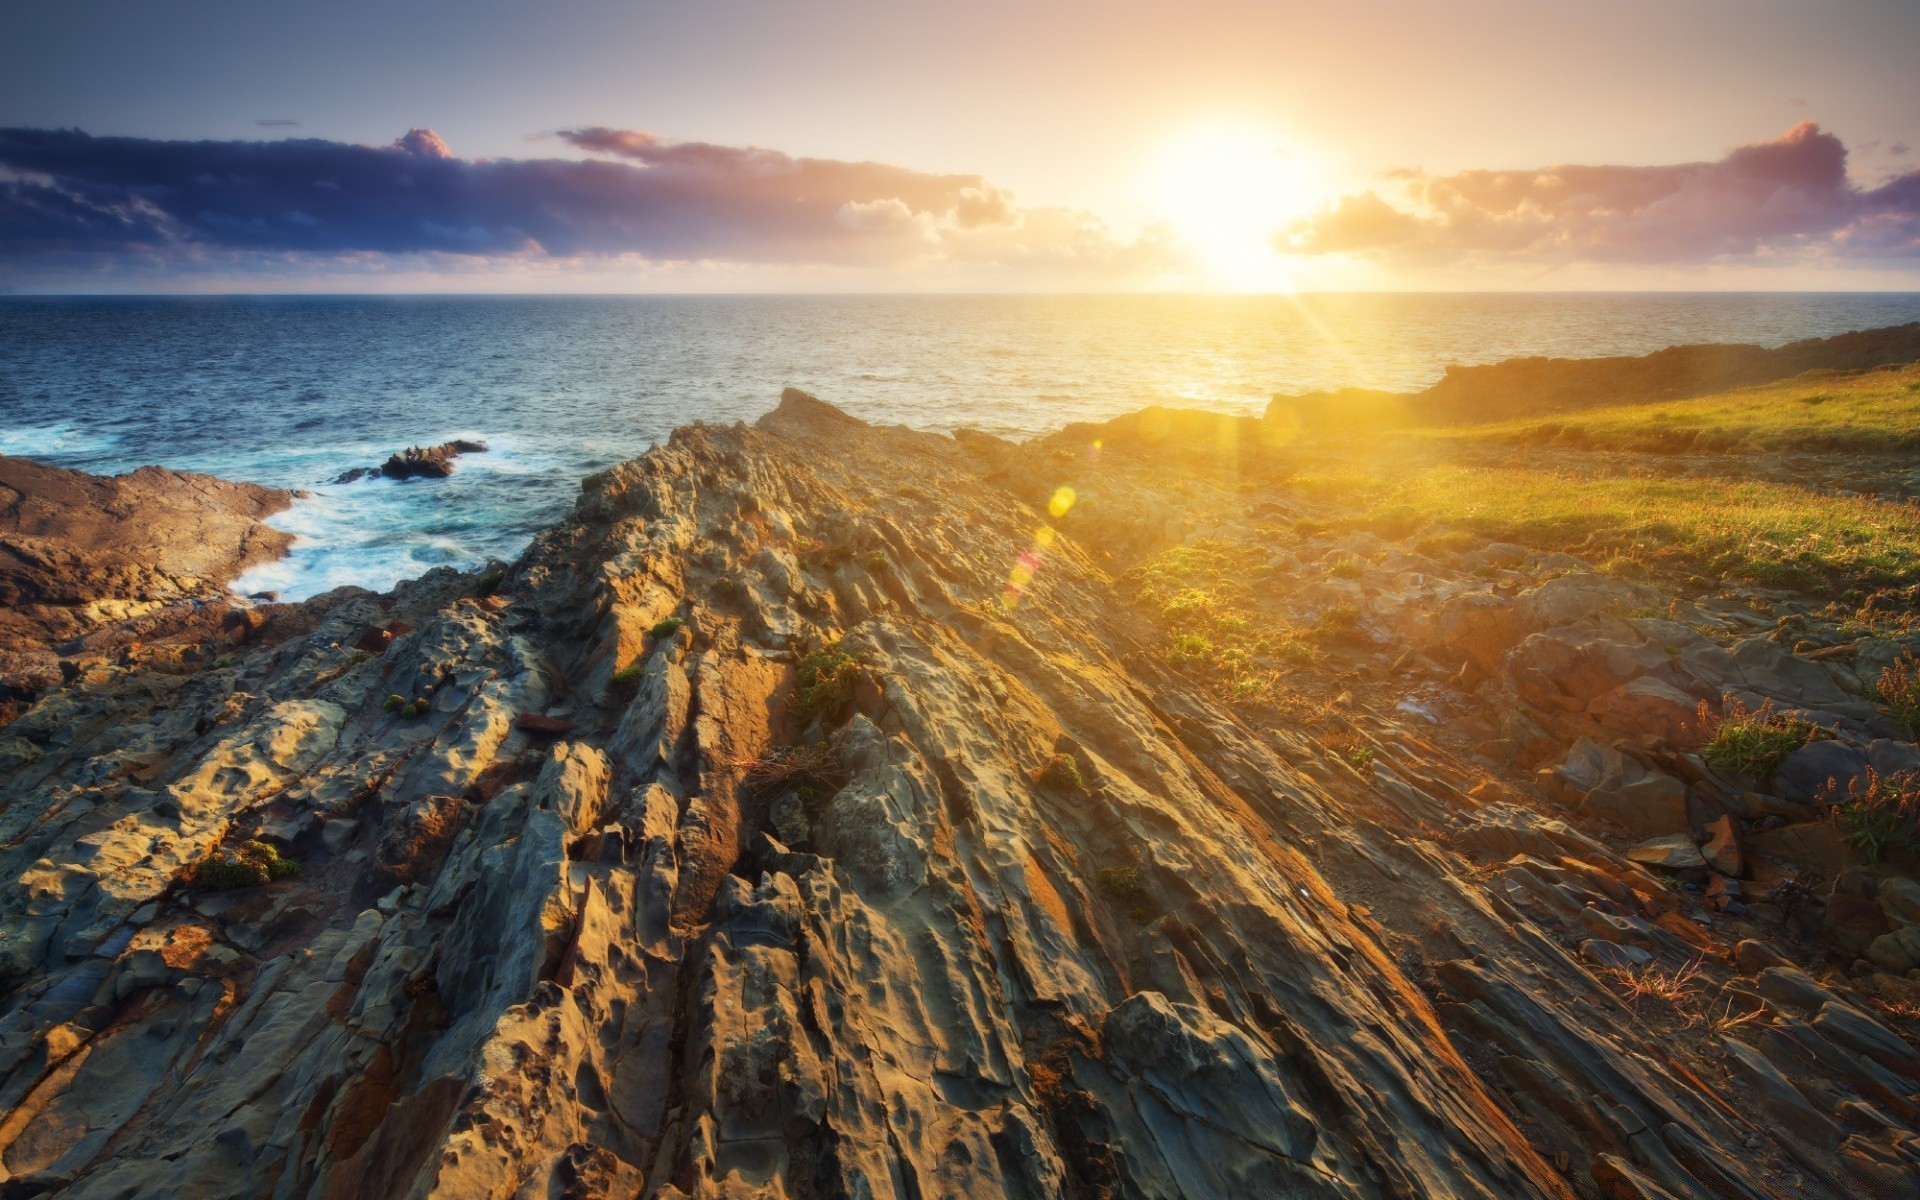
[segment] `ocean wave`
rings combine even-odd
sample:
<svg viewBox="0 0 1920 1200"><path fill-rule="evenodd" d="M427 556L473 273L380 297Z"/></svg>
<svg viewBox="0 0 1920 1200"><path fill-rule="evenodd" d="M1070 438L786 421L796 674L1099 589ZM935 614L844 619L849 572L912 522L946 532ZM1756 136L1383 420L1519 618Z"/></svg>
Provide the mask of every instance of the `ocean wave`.
<svg viewBox="0 0 1920 1200"><path fill-rule="evenodd" d="M91 430L73 422L59 422L53 424L6 429L0 427L0 455L41 459L57 463L67 460L83 461L112 451L120 441L120 435Z"/></svg>

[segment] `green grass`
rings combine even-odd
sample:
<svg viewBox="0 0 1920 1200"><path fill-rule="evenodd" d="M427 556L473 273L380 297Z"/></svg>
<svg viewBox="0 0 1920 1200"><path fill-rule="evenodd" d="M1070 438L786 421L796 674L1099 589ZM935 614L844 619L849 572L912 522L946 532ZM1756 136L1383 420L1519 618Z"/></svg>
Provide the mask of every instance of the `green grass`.
<svg viewBox="0 0 1920 1200"><path fill-rule="evenodd" d="M851 703L861 667L858 660L834 642L804 656L797 665L793 717L802 726L817 716L835 720Z"/></svg>
<svg viewBox="0 0 1920 1200"><path fill-rule="evenodd" d="M1815 740L1832 736L1828 732L1807 722L1776 714L1769 703L1750 713L1736 703L1734 712L1720 721L1712 737L1700 750L1702 758L1714 768L1741 773L1762 781L1769 780L1785 758ZM1711 715L1703 701L1700 711L1702 725L1711 723Z"/></svg>
<svg viewBox="0 0 1920 1200"><path fill-rule="evenodd" d="M1618 558L1613 570L1695 573L1810 591L1884 587L1920 579L1920 508L1867 498L1830 496L1793 486L1751 480L1655 475L1591 475L1551 472L1534 468L1442 465L1348 480L1349 512L1314 523L1325 530L1367 529L1385 536L1404 536L1436 522L1490 540L1510 541L1544 550L1567 550L1601 563Z"/></svg>
<svg viewBox="0 0 1920 1200"><path fill-rule="evenodd" d="M1163 653L1169 667L1206 677L1222 697L1236 704L1271 702L1281 693L1278 667L1310 665L1317 657L1308 632L1255 609L1249 581L1259 560L1256 549L1205 539L1168 548L1133 571L1137 600L1158 615L1168 633Z"/></svg>
<svg viewBox="0 0 1920 1200"><path fill-rule="evenodd" d="M1078 792L1085 790L1084 781L1075 758L1065 754L1053 754L1046 763L1033 774L1033 780L1039 786L1057 791Z"/></svg>
<svg viewBox="0 0 1920 1200"><path fill-rule="evenodd" d="M676 616L666 618L652 626L649 632L650 637L656 642L662 641L674 635L684 624L683 619Z"/></svg>
<svg viewBox="0 0 1920 1200"><path fill-rule="evenodd" d="M1815 373L1772 384L1695 399L1600 409L1571 416L1522 420L1460 429L1434 430L1428 436L1445 439L1492 440L1527 446L1551 446L1660 454L1733 454L1793 451L1899 452L1920 449L1920 365L1851 375Z"/></svg>

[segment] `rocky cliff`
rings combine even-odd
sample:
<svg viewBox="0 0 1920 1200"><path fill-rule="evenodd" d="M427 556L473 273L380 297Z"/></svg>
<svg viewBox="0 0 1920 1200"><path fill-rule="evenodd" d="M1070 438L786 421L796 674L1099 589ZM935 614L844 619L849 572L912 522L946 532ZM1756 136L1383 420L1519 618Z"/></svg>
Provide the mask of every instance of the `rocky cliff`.
<svg viewBox="0 0 1920 1200"><path fill-rule="evenodd" d="M1024 445L872 427L794 391L754 427L684 429L651 454L585 480L577 508L502 573L436 572L384 596L341 590L221 661L86 660L0 736L1 1195L875 1197L1639 1197L1916 1195L1920 1058L1860 976L1817 979L1789 962L1820 930L1782 887L1768 912L1711 908L1686 805L1721 785L1675 779L1685 759L1647 728L1634 756L1587 734L1663 719L1692 698L1669 665L1688 656L1757 690L1838 686L1807 659L1740 648L1741 622L1668 654L1661 629L1621 618L1622 584L1511 546L1440 564L1374 555L1375 578L1288 574L1317 543L1273 550L1275 517L1299 503L1227 458L1085 432ZM1141 569L1170 548L1230 557L1253 544L1273 603L1342 613L1316 696L1254 702L1183 669ZM1656 966L1714 996L1710 1015L1683 1021L1631 987ZM1475 741L1434 714L1481 681L1513 699ZM1642 865L1646 831L1683 835L1670 860ZM1549 770L1489 768L1488 739Z"/></svg>
<svg viewBox="0 0 1920 1200"><path fill-rule="evenodd" d="M59 651L98 654L135 640L153 640L185 632L187 642L204 642L226 617L226 585L251 566L280 557L293 539L260 521L287 507L293 497L285 491L152 466L107 478L0 455L0 725L60 676Z"/></svg>

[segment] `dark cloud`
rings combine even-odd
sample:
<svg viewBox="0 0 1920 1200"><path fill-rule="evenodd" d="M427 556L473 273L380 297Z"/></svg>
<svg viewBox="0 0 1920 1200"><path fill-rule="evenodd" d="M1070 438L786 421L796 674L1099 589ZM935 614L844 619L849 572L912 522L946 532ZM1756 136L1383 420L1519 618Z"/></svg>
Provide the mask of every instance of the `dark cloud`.
<svg viewBox="0 0 1920 1200"><path fill-rule="evenodd" d="M1680 263L1713 260L1798 261L1815 257L1901 261L1920 259L1920 171L1868 190L1848 180L1846 146L1812 122L1802 122L1775 140L1738 147L1717 161L1650 167L1565 165L1530 171L1471 170L1449 175L1397 171L1395 204L1372 192L1350 197L1283 232L1276 241L1284 249L1303 254L1350 253L1409 263L1511 258L1543 262Z"/></svg>
<svg viewBox="0 0 1920 1200"><path fill-rule="evenodd" d="M39 257L181 259L212 255L447 255L550 258L632 255L655 261L874 266L935 262L1044 264L1075 269L1136 268L1169 261L1163 237L1118 238L1084 214L1018 207L1009 194L972 175L941 175L878 163L799 158L764 149L669 141L648 133L597 128L565 131L560 137L593 159L458 159L434 132L415 128L386 148L301 138L276 141L166 141L17 128L0 130L0 267Z"/></svg>

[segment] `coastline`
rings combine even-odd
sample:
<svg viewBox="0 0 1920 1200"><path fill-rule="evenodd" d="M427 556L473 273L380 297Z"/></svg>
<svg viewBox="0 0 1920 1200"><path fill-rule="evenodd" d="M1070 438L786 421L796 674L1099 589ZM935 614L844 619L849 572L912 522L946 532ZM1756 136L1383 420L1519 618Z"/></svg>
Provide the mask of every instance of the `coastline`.
<svg viewBox="0 0 1920 1200"><path fill-rule="evenodd" d="M570 1179L587 1191L717 1196L728 1178L855 1192L910 1173L929 1194L1122 1194L1171 1180L1188 1194L1265 1194L1294 1187L1562 1198L1586 1188L1838 1196L1898 1186L1913 1163L1905 1081L1920 1077L1909 852L1866 856L1820 799L1824 781L1920 761L1920 748L1872 689L1920 632L1897 624L1920 563L1828 555L1799 578L1751 577L1677 539L1632 559L1607 529L1477 525L1466 507L1412 510L1396 481L1471 472L1469 493L1538 470L1575 489L1580 442L1402 437L1309 443L1289 422L1157 409L1024 441L872 425L793 389L753 425L697 426L583 481L578 503L512 563L289 605L245 642L83 657L0 740L0 966L20 1023L0 1044L0 1160L14 1183L103 1196L132 1185L183 1191L246 1166L309 1194L508 1194ZM1758 707L1822 726L1765 776L1707 761L1710 731ZM1839 445L1822 451L1847 476L1804 501L1878 521L1904 504L1886 454ZM1704 494L1720 486L1692 445L1623 462ZM1807 454L1765 446L1716 463L1814 477ZM1904 398L1916 368L1847 377ZM1744 1119L1722 1099L1738 1079L1764 1102ZM1686 975L1671 1003L1635 990Z"/></svg>

